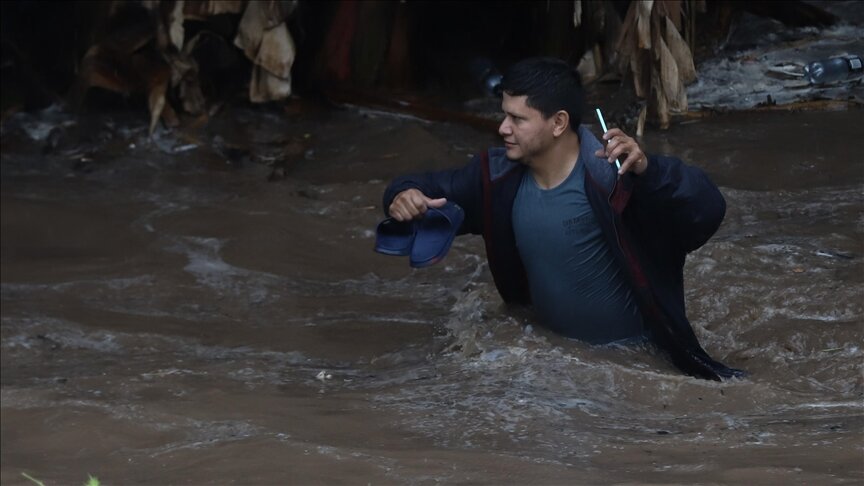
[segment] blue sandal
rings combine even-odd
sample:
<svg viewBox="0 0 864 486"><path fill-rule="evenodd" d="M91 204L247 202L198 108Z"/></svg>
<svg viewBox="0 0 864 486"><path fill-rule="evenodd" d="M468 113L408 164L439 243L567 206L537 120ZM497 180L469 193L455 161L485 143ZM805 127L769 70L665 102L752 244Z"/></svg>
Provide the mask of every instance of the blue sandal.
<svg viewBox="0 0 864 486"><path fill-rule="evenodd" d="M410 266L416 268L427 267L439 262L445 257L464 219L464 210L455 203L449 202L439 208L429 208L422 219L417 220L416 233L410 253Z"/></svg>
<svg viewBox="0 0 864 486"><path fill-rule="evenodd" d="M387 218L378 225L376 231L376 236L375 251L386 255L399 256L405 256L410 253L414 240L416 232L416 221L400 222L392 218Z"/></svg>

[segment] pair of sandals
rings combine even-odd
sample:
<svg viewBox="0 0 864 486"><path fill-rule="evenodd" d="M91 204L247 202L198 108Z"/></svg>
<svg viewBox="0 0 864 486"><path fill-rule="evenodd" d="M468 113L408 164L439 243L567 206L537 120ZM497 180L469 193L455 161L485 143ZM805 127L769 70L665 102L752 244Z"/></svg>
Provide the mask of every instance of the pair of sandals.
<svg viewBox="0 0 864 486"><path fill-rule="evenodd" d="M386 255L399 256L409 256L410 267L417 268L428 267L441 261L446 255L464 219L464 210L455 203L447 202L444 206L437 208L428 208L423 217L407 222L401 222L389 217L377 225L375 251Z"/></svg>

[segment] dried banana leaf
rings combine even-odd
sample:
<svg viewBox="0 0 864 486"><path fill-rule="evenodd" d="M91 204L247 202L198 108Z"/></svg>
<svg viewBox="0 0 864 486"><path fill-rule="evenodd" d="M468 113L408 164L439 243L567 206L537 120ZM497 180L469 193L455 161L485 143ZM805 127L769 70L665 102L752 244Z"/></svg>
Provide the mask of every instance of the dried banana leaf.
<svg viewBox="0 0 864 486"><path fill-rule="evenodd" d="M647 0L634 2L636 9L636 27L638 39L638 47L644 49L651 49L651 14L654 2L653 0Z"/></svg>
<svg viewBox="0 0 864 486"><path fill-rule="evenodd" d="M290 79L291 75L291 69L296 56L296 48L292 37L289 32L284 22L276 27L268 30L264 33L260 47L254 62L276 76L283 79Z"/></svg>
<svg viewBox="0 0 864 486"><path fill-rule="evenodd" d="M677 63L680 79L686 84L696 80L696 72L691 51L686 41L680 36L679 31L667 16L666 23L666 33L665 40L668 48Z"/></svg>
<svg viewBox="0 0 864 486"><path fill-rule="evenodd" d="M680 77L677 63L671 52L663 39L658 37L656 47L659 53L660 61L659 79L668 104L669 109L676 111L681 111L686 110L687 105L686 92Z"/></svg>
<svg viewBox="0 0 864 486"><path fill-rule="evenodd" d="M574 27L578 28L582 22L582 4L581 0L574 0L574 8L573 19Z"/></svg>
<svg viewBox="0 0 864 486"><path fill-rule="evenodd" d="M675 27L679 32L681 30L683 15L683 5L681 0L657 0L654 10L656 15L670 19L675 26Z"/></svg>
<svg viewBox="0 0 864 486"><path fill-rule="evenodd" d="M190 19L203 20L210 16L222 14L238 14L242 12L247 2L240 0L201 0L195 1L184 2L183 12L185 17Z"/></svg>
<svg viewBox="0 0 864 486"><path fill-rule="evenodd" d="M261 66L256 65L253 69L249 95L252 102L256 103L260 103L277 100L284 99L291 95L291 81L277 77L265 69Z"/></svg>
<svg viewBox="0 0 864 486"><path fill-rule="evenodd" d="M652 69L651 78L652 87L651 92L652 96L650 102L653 106L649 106L649 110L653 107L653 111L657 118L661 129L668 129L670 122L669 108L665 94L662 88L659 74L656 69Z"/></svg>

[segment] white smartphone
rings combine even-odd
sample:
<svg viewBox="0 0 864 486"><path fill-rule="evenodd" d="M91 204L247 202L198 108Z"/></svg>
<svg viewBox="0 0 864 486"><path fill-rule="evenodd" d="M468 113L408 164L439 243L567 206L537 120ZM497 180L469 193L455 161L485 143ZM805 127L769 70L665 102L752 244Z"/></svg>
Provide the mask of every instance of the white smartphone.
<svg viewBox="0 0 864 486"><path fill-rule="evenodd" d="M604 135L608 130L604 120L603 116L599 108L596 108L596 113L601 125ZM616 162L616 166L620 171L621 166L619 161L616 157L615 164Z"/></svg>

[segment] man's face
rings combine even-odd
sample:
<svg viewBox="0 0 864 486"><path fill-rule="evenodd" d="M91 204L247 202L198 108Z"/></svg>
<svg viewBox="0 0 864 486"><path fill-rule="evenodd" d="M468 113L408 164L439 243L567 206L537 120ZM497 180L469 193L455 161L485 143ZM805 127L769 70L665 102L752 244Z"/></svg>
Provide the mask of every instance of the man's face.
<svg viewBox="0 0 864 486"><path fill-rule="evenodd" d="M505 117L498 129L505 143L507 157L512 160L519 160L529 165L533 158L545 152L551 144L552 140L553 124L552 118L544 119L540 111L526 105L527 96L511 96L503 93L502 107Z"/></svg>

